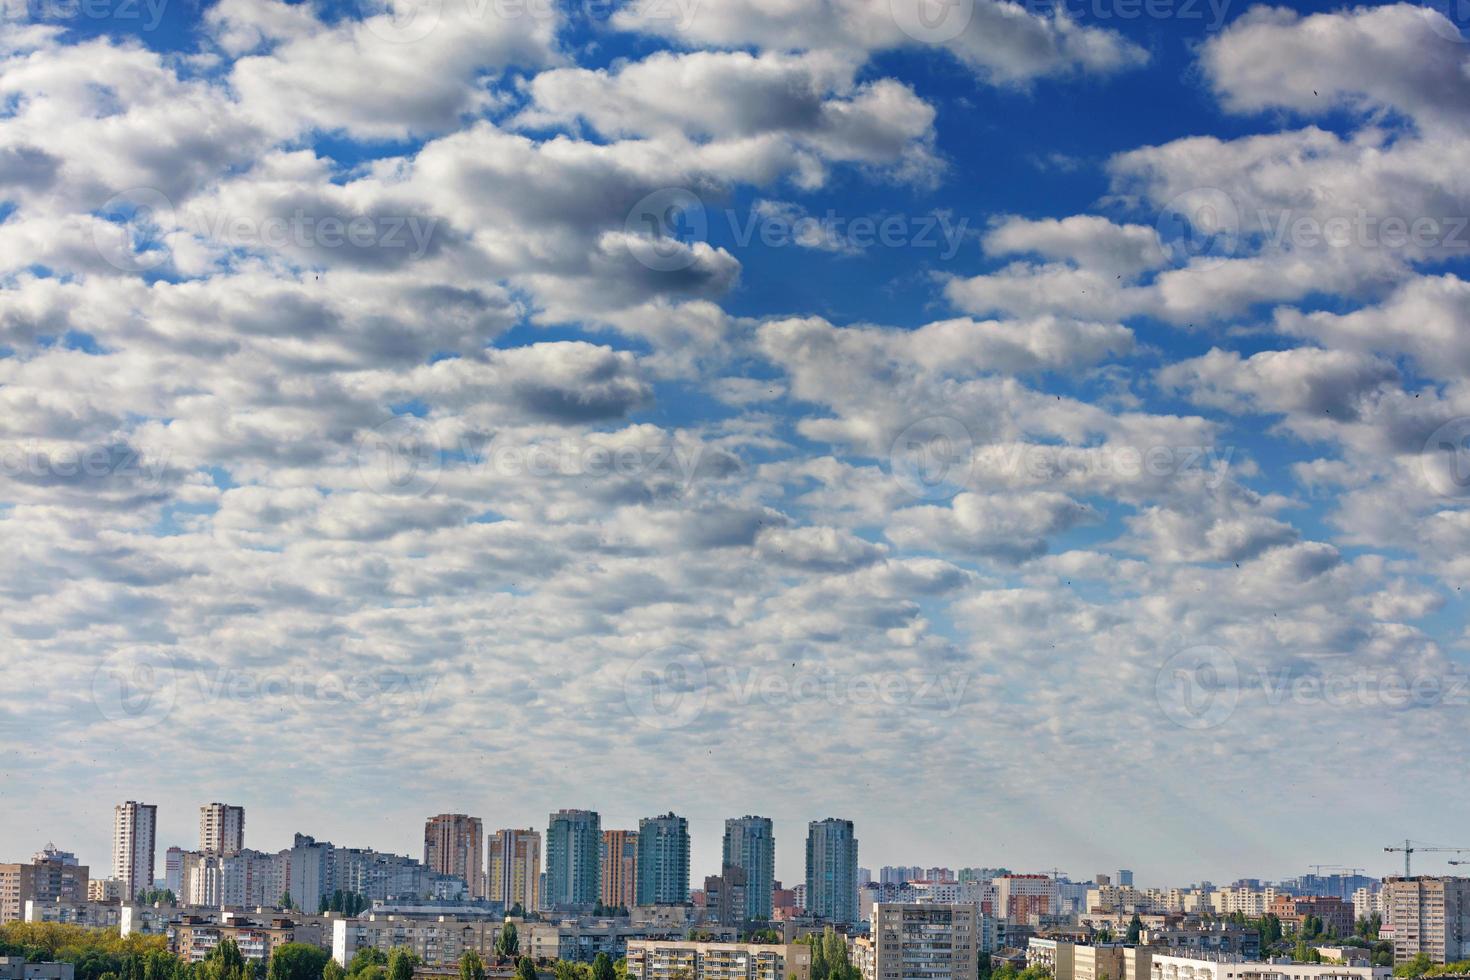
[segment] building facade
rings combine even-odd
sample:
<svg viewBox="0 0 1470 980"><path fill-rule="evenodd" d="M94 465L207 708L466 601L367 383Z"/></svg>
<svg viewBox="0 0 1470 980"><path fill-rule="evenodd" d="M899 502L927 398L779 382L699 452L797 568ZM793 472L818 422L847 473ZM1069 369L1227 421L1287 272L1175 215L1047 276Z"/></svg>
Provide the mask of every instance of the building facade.
<svg viewBox="0 0 1470 980"><path fill-rule="evenodd" d="M29 864L0 864L0 924L25 920L27 903L49 904L58 902L72 904L86 902L89 880L89 867L79 865L73 854L56 849L53 844L48 844L46 848L35 854Z"/></svg>
<svg viewBox="0 0 1470 980"><path fill-rule="evenodd" d="M202 853L228 856L240 852L244 847L244 836L245 814L243 807L220 803L210 803L200 807L199 830L199 848Z"/></svg>
<svg viewBox="0 0 1470 980"><path fill-rule="evenodd" d="M747 816L726 819L722 847L722 866L741 869L745 878L745 905L744 916L747 921L769 920L772 916L772 895L774 880L774 849L775 845L772 821L767 817ZM730 877L722 871L722 877Z"/></svg>
<svg viewBox="0 0 1470 980"><path fill-rule="evenodd" d="M874 908L870 935L853 940L855 963L866 980L971 980L976 976L980 949L979 910L972 905L941 905L929 903L878 903Z"/></svg>
<svg viewBox="0 0 1470 980"><path fill-rule="evenodd" d="M1382 884L1383 926L1392 933L1395 964L1409 962L1422 952L1431 962L1440 964L1470 959L1470 878L1417 876L1406 878L1388 878Z"/></svg>
<svg viewBox="0 0 1470 980"><path fill-rule="evenodd" d="M852 821L832 818L809 822L806 846L806 872L804 909L809 914L833 923L852 924L858 920L858 845Z"/></svg>
<svg viewBox="0 0 1470 980"><path fill-rule="evenodd" d="M156 805L129 801L115 806L113 844L114 878L118 880L124 897L130 901L141 892L153 889L157 810Z"/></svg>
<svg viewBox="0 0 1470 980"><path fill-rule="evenodd" d="M1151 959L1150 980L1385 980L1392 976L1392 970L1386 967L1264 962L1223 955L1212 957L1180 957L1155 954Z"/></svg>
<svg viewBox="0 0 1470 980"><path fill-rule="evenodd" d="M637 904L638 832L633 830L605 830L602 835L601 852L601 902L605 907L630 909Z"/></svg>
<svg viewBox="0 0 1470 980"><path fill-rule="evenodd" d="M483 827L480 819L463 814L440 814L429 819L425 824L423 864L430 870L439 874L460 877L465 883L471 899L484 898L486 894Z"/></svg>
<svg viewBox="0 0 1470 980"><path fill-rule="evenodd" d="M527 913L541 907L540 885L541 873L541 834L533 829L505 829L495 832L490 838L488 852L488 899L502 903L508 912L518 905Z"/></svg>
<svg viewBox="0 0 1470 980"><path fill-rule="evenodd" d="M593 811L565 809L550 814L546 842L546 878L543 899L544 907L593 906L600 898L600 871L601 831L599 814Z"/></svg>
<svg viewBox="0 0 1470 980"><path fill-rule="evenodd" d="M636 905L683 904L690 900L689 879L690 841L686 819L671 812L658 817L645 818L639 821L638 842Z"/></svg>
<svg viewBox="0 0 1470 980"><path fill-rule="evenodd" d="M807 980L810 974L811 947L804 944L758 944L641 940L627 942L627 971L629 980Z"/></svg>

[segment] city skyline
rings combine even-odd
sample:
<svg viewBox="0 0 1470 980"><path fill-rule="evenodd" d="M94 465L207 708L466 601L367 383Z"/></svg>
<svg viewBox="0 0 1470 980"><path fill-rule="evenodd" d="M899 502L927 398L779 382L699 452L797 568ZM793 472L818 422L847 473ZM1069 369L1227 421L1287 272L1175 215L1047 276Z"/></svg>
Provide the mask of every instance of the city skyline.
<svg viewBox="0 0 1470 980"><path fill-rule="evenodd" d="M1043 859L1034 867L989 856L983 861L961 853L940 854L940 860L918 860L913 857L925 847L915 839L908 854L892 858L872 857L865 845L858 855L858 867L870 872L876 882L883 867L947 868L956 873L963 868L1008 868L1012 873L1052 873L1056 862ZM300 833L342 847L366 847L419 860L424 831L433 814L418 818L419 849L389 846L378 840L363 840L322 827L294 829L275 841L258 839L260 824L273 824L262 808L232 805L250 812L252 835L245 846L268 854L290 846L293 835ZM1318 863L1273 872L1239 866L1213 875L1195 869L1180 876L1124 869L1144 887L1180 887L1206 880L1217 887L1239 880L1286 881L1310 873L1312 866L1359 867L1359 862ZM690 845L689 878L691 888L698 889L705 876L718 874L723 860L722 842L724 822L747 814L733 815L706 826L676 809L673 813L688 820ZM822 818L797 822L774 819L776 880L788 889L805 882L805 854L807 825ZM154 880L162 882L165 852L171 846L180 846L186 852L199 851L197 844L186 841L174 843L163 836L171 825L166 807L140 799L141 804L157 806L158 827L154 851ZM1120 875L1119 867L1093 862L1098 866L1062 869L1073 883L1089 883L1099 874ZM1402 856L1383 853L1379 846L1379 866L1365 868L1371 877L1382 878L1402 873ZM1415 873L1445 873L1452 855L1419 854L1415 860ZM481 845L483 857L480 871L488 875L490 841L500 829L493 821L467 813L485 828ZM111 877L110 859L89 862L95 877ZM81 865L89 865L84 849L68 839L60 846L79 856ZM614 830L603 811L592 810L600 816L602 830ZM801 835L791 842L781 833L784 825ZM521 824L544 837L547 827ZM853 819L857 838L863 838L862 821ZM193 808L195 832L203 804ZM58 833L44 842L48 846L62 840ZM543 873L546 869L544 842L540 854ZM704 839L713 832L714 844ZM638 819L658 818L656 813ZM1146 868L1149 862L1133 862ZM635 829L640 820L630 821Z"/></svg>

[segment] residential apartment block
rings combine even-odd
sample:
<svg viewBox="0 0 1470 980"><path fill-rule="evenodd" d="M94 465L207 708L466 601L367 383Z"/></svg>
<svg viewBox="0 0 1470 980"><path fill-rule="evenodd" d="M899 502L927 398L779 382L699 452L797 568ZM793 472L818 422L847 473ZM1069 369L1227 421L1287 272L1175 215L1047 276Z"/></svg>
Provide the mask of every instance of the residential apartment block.
<svg viewBox="0 0 1470 980"><path fill-rule="evenodd" d="M805 944L784 945L647 940L634 940L627 943L627 969L629 980L807 980L810 974L811 947Z"/></svg>
<svg viewBox="0 0 1470 980"><path fill-rule="evenodd" d="M118 880L123 896L130 900L140 893L153 887L156 835L157 806L128 800L115 806L114 817L113 852L114 878Z"/></svg>
<svg viewBox="0 0 1470 980"><path fill-rule="evenodd" d="M518 905L527 913L541 907L540 883L541 875L541 834L533 829L505 829L495 832L490 838L488 850L488 897L491 901L500 902L508 912Z"/></svg>
<svg viewBox="0 0 1470 980"><path fill-rule="evenodd" d="M213 855L232 855L244 849L244 836L245 814L243 807L220 803L210 803L200 807L199 832L200 852Z"/></svg>
<svg viewBox="0 0 1470 980"><path fill-rule="evenodd" d="M806 875L804 896L798 895L798 901L808 914L833 923L850 924L858 922L858 845L852 821L832 818L809 822L806 846Z"/></svg>
<svg viewBox="0 0 1470 980"><path fill-rule="evenodd" d="M874 908L870 935L853 940L854 960L865 980L970 980L977 975L980 911L973 905L942 905L930 903L878 903Z"/></svg>
<svg viewBox="0 0 1470 980"><path fill-rule="evenodd" d="M1382 886L1383 925L1392 934L1395 964L1404 963L1423 953L1434 963L1456 962L1470 958L1470 878L1416 876L1405 878L1387 878Z"/></svg>
<svg viewBox="0 0 1470 980"><path fill-rule="evenodd" d="M602 835L600 854L601 870L601 903L609 908L632 908L636 903L639 832L632 830L605 830Z"/></svg>
<svg viewBox="0 0 1470 980"><path fill-rule="evenodd" d="M485 837L481 819L463 814L440 814L429 819L425 824L423 865L435 873L457 877L465 882L470 898L476 899L485 897L486 892L484 855L483 850Z"/></svg>
<svg viewBox="0 0 1470 980"><path fill-rule="evenodd" d="M595 811L564 809L550 814L546 839L546 876L542 902L546 908L593 906L600 898L600 867L601 837L600 816Z"/></svg>

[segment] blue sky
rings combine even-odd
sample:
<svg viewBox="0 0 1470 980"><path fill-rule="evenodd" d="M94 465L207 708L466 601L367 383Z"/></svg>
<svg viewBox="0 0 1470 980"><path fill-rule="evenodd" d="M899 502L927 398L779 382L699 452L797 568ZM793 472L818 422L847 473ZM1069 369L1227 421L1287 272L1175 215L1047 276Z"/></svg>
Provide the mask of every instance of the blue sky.
<svg viewBox="0 0 1470 980"><path fill-rule="evenodd" d="M467 810L494 826L541 826L549 809L593 806L611 828L671 809L692 818L696 877L715 870L720 819L752 811L777 818L779 873L796 879L804 821L834 814L857 821L864 862L1137 870L1143 884L1293 875L1320 861L1391 870L1383 843L1454 837L1465 743L1470 321L1470 50L1450 7L1102 2L1059 8L975 0L642 0L592 8L492 0L394 0L394 5L99 0L9 7L0 55L0 529L16 561L0 578L4 679L0 837L25 854L54 838L103 871L113 802L159 801L166 843L189 844L199 802L245 803L253 846L283 847L292 832L413 853L424 815ZM1303 811L1328 815L1309 848L1294 831Z"/></svg>

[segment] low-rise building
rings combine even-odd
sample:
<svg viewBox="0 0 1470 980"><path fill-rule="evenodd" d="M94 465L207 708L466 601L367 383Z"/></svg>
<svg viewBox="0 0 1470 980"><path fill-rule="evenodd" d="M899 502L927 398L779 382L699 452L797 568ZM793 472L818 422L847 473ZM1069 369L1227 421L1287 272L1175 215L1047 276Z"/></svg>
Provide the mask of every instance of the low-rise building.
<svg viewBox="0 0 1470 980"><path fill-rule="evenodd" d="M601 952L615 959L625 957L630 940L683 940L693 928L708 942L735 942L739 937L739 928L704 921L694 926L682 916L678 922L663 922L654 917L639 920L636 916L632 919L613 918L569 917L551 921L528 922L519 927L522 951L538 961L563 960L590 962Z"/></svg>
<svg viewBox="0 0 1470 980"><path fill-rule="evenodd" d="M123 907L120 902L67 902L58 900L46 902L31 899L25 903L24 921L33 923L50 922L82 926L90 928L118 928L121 923L121 911Z"/></svg>
<svg viewBox="0 0 1470 980"><path fill-rule="evenodd" d="M74 965L69 963L53 962L30 963L23 957L5 956L0 958L0 980L74 980Z"/></svg>
<svg viewBox="0 0 1470 980"><path fill-rule="evenodd" d="M306 924L285 916L251 917L228 914L222 917L203 915L187 915L171 925L168 932L171 951L189 963L200 963L225 939L233 940L246 960L262 963L268 962L273 951L285 943L298 942L323 947L322 931L319 926Z"/></svg>
<svg viewBox="0 0 1470 980"><path fill-rule="evenodd" d="M503 917L487 915L405 914L387 913L376 911L353 918L336 918L332 924L330 947L333 958L342 966L347 966L360 949L371 947L386 952L398 947L406 947L416 954L426 967L446 966L457 962L464 952L473 950L486 960L493 958L495 942L504 924ZM528 947L524 924L520 924L522 952L533 956Z"/></svg>
<svg viewBox="0 0 1470 980"><path fill-rule="evenodd" d="M761 944L697 942L664 940L629 940L626 952L627 970L630 980L794 980L807 980L810 972L811 947L805 944Z"/></svg>
<svg viewBox="0 0 1470 980"><path fill-rule="evenodd" d="M1201 955L1189 957L1154 955L1151 959L1150 980L1389 980L1393 971L1387 967L1357 966L1324 963L1316 964L1273 961L1267 962L1222 954L1213 956Z"/></svg>

